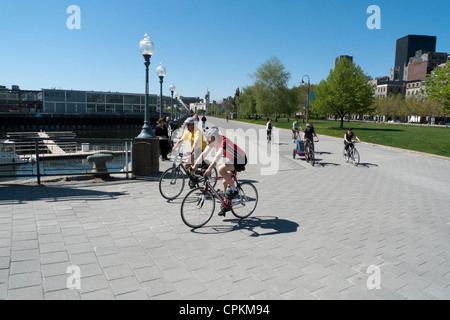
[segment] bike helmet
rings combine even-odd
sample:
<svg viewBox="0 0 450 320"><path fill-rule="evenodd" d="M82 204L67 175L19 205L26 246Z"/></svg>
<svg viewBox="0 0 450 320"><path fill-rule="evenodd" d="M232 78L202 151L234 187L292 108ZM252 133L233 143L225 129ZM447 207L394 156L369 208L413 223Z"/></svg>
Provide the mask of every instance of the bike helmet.
<svg viewBox="0 0 450 320"><path fill-rule="evenodd" d="M312 127L312 124L311 123L307 123L306 126L307 127Z"/></svg>
<svg viewBox="0 0 450 320"><path fill-rule="evenodd" d="M213 126L211 127L205 131L204 135L207 140L209 136L210 137L212 137L214 136L216 140L217 138L220 134L219 135L219 130L217 126Z"/></svg>
<svg viewBox="0 0 450 320"><path fill-rule="evenodd" d="M184 123L187 125L188 124L195 124L197 121L195 117L190 117L186 119Z"/></svg>

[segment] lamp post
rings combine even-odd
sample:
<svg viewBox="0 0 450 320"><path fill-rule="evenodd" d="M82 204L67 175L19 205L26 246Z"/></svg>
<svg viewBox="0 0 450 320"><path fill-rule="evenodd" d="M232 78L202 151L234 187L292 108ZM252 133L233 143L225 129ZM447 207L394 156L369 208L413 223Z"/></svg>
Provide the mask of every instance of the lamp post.
<svg viewBox="0 0 450 320"><path fill-rule="evenodd" d="M148 34L145 34L144 38L140 43L140 51L145 60L146 72L145 106L145 115L144 124L141 132L137 138L135 138L132 150L132 159L131 163L134 176L156 176L159 171L159 156L160 152L159 147L159 140L155 135L150 125L149 102L149 73L150 59L154 51L154 47L153 43L149 38Z"/></svg>
<svg viewBox="0 0 450 320"><path fill-rule="evenodd" d="M304 80L302 80L306 77L308 78L308 82L307 97L306 114L306 121L308 124L309 118L309 110L310 92L310 77L308 75L304 75L302 78L301 84L305 84Z"/></svg>
<svg viewBox="0 0 450 320"><path fill-rule="evenodd" d="M177 119L179 119L181 117L179 105L177 102L177 115L178 113ZM178 101L179 96L178 92L175 91L174 93L176 101L177 99Z"/></svg>
<svg viewBox="0 0 450 320"><path fill-rule="evenodd" d="M170 86L171 96L171 120L173 120L173 99L175 88L174 84L172 82Z"/></svg>
<svg viewBox="0 0 450 320"><path fill-rule="evenodd" d="M141 132L137 138L156 138L149 124L149 73L150 59L153 54L154 50L154 44L149 38L148 34L145 34L144 39L140 43L140 51L143 56L145 60L146 72L146 76L145 99L145 111L144 124Z"/></svg>
<svg viewBox="0 0 450 320"><path fill-rule="evenodd" d="M160 106L159 117L162 118L162 103L163 105L162 88L163 80L166 74L166 70L162 63L160 62L159 66L157 68L157 74L160 80Z"/></svg>

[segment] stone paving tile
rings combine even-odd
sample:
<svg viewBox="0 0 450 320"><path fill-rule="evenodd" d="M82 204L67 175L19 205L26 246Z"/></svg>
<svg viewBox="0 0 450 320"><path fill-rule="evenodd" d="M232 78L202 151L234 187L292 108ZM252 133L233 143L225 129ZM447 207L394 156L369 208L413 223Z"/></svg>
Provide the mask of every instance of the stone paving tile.
<svg viewBox="0 0 450 320"><path fill-rule="evenodd" d="M223 219L216 214L204 228L190 230L180 219L181 198L169 203L159 195L158 178L96 182L81 181L46 183L39 188L28 182L0 185L0 299L47 299L51 300L102 299L112 300L183 299L205 300L220 299L289 299L375 299L450 299L450 254L448 205L450 197L450 160L366 144L358 145L363 163L357 167L342 161L342 139L322 137L316 147L318 163L314 168L300 159L292 159L292 144L268 145L263 141L250 141L251 146L280 150L279 169L263 175L257 157L248 163L246 172L239 174L239 178L252 180L258 188L259 202L257 210L250 218L240 221L230 213ZM81 274L81 290L67 289L68 269L71 265L79 265ZM368 266L378 266L380 270L380 289L368 289ZM251 125L213 120L221 126L250 128ZM279 133L283 141L289 141L290 132L286 130ZM161 172L171 164L163 161L160 165ZM343 187L342 181L350 181L351 188ZM301 190L306 185L310 186L307 194Z"/></svg>

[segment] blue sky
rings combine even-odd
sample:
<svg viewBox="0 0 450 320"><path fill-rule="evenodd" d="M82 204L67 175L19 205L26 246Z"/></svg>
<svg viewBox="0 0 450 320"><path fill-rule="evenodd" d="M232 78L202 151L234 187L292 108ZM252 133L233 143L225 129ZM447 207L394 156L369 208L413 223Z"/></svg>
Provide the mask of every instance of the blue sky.
<svg viewBox="0 0 450 320"><path fill-rule="evenodd" d="M234 95L236 88L252 84L251 74L272 56L276 56L291 74L290 87L299 84L303 75L308 74L314 84L327 77L337 55L346 54L354 56L354 61L368 74L374 77L387 75L394 64L396 40L408 34L437 35L437 52L450 52L450 0L435 0L430 4L421 0L318 0L314 1L292 0L174 0L170 1L140 0L116 1L110 0L16 0L2 2L0 9L0 85L18 85L23 89L59 88L79 90L115 91L139 93L144 91L144 61L139 51L139 42L147 32L155 45L150 68L150 93L159 93L159 80L156 75L156 68L161 61L167 69L163 94L170 95L169 86L172 81L180 95L204 97L208 87L212 98L217 100ZM370 15L365 12L370 5L378 5L381 11L381 30L369 30L365 24ZM70 30L65 23L71 15L66 12L69 5L77 5L81 11L81 30Z"/></svg>

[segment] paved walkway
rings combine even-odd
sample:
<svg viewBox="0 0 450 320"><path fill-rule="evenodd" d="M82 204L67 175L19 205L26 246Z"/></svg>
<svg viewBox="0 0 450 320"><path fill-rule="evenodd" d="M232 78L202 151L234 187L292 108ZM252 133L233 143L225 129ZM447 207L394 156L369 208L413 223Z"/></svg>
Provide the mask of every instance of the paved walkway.
<svg viewBox="0 0 450 320"><path fill-rule="evenodd" d="M257 210L249 219L239 221L230 214L223 218L215 215L203 229L191 230L182 223L179 212L182 198L168 203L159 194L157 179L126 180L121 178L95 183L91 180L47 182L42 186L36 186L34 182L0 183L0 299L425 299L450 299L450 160L366 144L358 144L362 164L358 167L343 162L341 154L343 146L342 140L321 136L316 148L318 163L314 168L302 160L292 158L293 145L288 130L279 130L281 142L268 146L263 135L259 143L250 138L245 149L258 150L258 155L251 153L250 163L239 178L252 180L258 188L260 199ZM212 119L220 128L245 129L263 127ZM169 166L169 162L161 162L160 171ZM267 161L268 155L277 155L271 161Z"/></svg>

